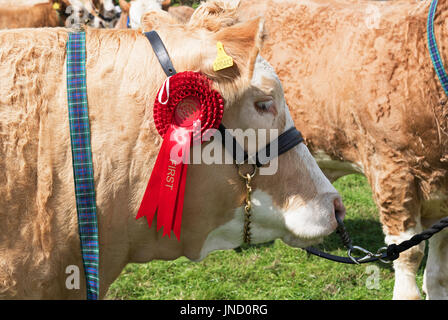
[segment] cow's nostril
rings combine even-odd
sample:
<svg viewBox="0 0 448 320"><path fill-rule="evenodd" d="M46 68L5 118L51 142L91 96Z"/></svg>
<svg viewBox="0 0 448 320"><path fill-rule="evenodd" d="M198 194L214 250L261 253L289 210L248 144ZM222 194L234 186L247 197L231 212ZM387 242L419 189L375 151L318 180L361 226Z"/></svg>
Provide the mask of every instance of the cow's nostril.
<svg viewBox="0 0 448 320"><path fill-rule="evenodd" d="M335 199L333 203L334 203L334 209L335 215L339 220L343 221L345 217L346 211L346 210L342 202L341 197L340 199L339 197Z"/></svg>

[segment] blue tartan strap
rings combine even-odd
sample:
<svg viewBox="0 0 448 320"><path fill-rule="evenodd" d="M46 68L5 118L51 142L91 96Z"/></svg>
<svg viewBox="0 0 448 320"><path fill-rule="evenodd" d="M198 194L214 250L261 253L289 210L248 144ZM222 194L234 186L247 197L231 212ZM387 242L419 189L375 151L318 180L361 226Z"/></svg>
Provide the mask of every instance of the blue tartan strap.
<svg viewBox="0 0 448 320"><path fill-rule="evenodd" d="M85 32L69 33L67 45L67 89L72 157L77 213L78 217L78 230L80 238L81 250L86 281L87 297L88 300L94 300L98 299L99 287L99 274L98 276L99 256L98 231L96 201L93 170L87 97L86 84L86 72L85 65L86 61L85 38Z"/></svg>
<svg viewBox="0 0 448 320"><path fill-rule="evenodd" d="M427 33L428 45L429 51L434 68L442 86L447 96L448 96L448 77L443 65L443 63L438 49L434 32L434 18L437 6L438 0L432 0L429 10L427 24Z"/></svg>

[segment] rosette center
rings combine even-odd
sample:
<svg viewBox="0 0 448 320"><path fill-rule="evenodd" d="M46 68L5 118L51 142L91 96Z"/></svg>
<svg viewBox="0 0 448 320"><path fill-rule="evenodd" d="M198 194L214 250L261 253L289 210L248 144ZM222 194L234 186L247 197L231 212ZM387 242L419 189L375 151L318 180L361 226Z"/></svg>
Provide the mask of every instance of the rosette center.
<svg viewBox="0 0 448 320"><path fill-rule="evenodd" d="M181 127L188 128L193 127L194 122L200 119L201 113L200 103L198 99L192 96L189 96L179 102L175 109L174 117L174 121L176 125Z"/></svg>

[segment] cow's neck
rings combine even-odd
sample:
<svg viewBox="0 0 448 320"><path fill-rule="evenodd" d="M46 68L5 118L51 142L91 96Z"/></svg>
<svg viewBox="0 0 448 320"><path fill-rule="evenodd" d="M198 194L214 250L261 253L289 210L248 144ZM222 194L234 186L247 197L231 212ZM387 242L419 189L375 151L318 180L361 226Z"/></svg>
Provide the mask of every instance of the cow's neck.
<svg viewBox="0 0 448 320"><path fill-rule="evenodd" d="M89 29L87 36L87 82L91 128L93 160L99 164L95 166L95 181L96 187L100 244L101 248L100 265L101 291L105 290L115 279L128 262L144 262L163 257L158 255L157 248L164 248L163 252L177 255L181 246L176 241L172 241L172 247L161 245L159 236L153 228L149 229L145 219L135 220L143 194L148 182L162 139L153 125L152 108L158 87L165 79L145 37L139 35L131 29L115 35L113 30L103 30Z"/></svg>
<svg viewBox="0 0 448 320"><path fill-rule="evenodd" d="M170 260L185 256L193 260L199 259L202 247L208 234L218 225L223 224L229 219L227 212L210 216L210 212L217 212L216 202L226 208L235 208L240 205L242 192L235 192L235 186L228 183L226 179L212 180L210 176L232 177L239 182L237 172L233 166L192 165L188 167L187 186L182 220L181 243L174 235L162 237L163 231L156 231L157 220L150 229L145 218L135 219L138 211L163 139L155 129L152 111L157 92L166 78L146 38L133 30L116 33L112 30L89 30L88 40L87 82L89 101L89 114L91 121L93 158L99 163L100 172L95 172L97 191L97 204L99 211L99 229L101 250L100 267L109 269L101 271L102 283L106 288L119 274L124 266L130 262L147 262L155 259ZM176 65L177 60L175 53L169 52L177 69L182 70L182 66ZM205 202L195 203L205 193L210 193ZM209 187L204 187L203 181L208 178ZM169 41L165 38L165 44L169 47ZM189 192L198 189L205 191ZM228 195L222 200L222 194ZM212 193L210 185L214 188Z"/></svg>

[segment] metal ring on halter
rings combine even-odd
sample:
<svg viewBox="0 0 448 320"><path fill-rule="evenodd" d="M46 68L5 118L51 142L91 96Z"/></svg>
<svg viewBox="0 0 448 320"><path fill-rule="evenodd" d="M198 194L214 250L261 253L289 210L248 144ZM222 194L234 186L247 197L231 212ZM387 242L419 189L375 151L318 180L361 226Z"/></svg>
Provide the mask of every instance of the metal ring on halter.
<svg viewBox="0 0 448 320"><path fill-rule="evenodd" d="M252 178L256 175L257 171L257 166L254 164L250 164L253 166L253 170L252 173L248 173L244 174L241 172L241 169L244 164L237 164L238 172L239 176L243 178L243 179L247 179L247 174L249 174L250 178Z"/></svg>
<svg viewBox="0 0 448 320"><path fill-rule="evenodd" d="M382 262L386 264L391 264L392 262L393 261L382 259L384 258L380 258L384 255L382 254L387 251L387 247L383 247L379 249L378 250L376 254L375 253L375 257L376 257Z"/></svg>
<svg viewBox="0 0 448 320"><path fill-rule="evenodd" d="M357 246L353 246L347 250L347 254L350 259L357 264L359 264L364 261L369 259L375 256L374 254L367 250L361 247ZM364 257L358 259L352 255L353 250L357 250L367 255L364 256Z"/></svg>

